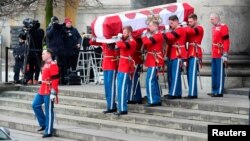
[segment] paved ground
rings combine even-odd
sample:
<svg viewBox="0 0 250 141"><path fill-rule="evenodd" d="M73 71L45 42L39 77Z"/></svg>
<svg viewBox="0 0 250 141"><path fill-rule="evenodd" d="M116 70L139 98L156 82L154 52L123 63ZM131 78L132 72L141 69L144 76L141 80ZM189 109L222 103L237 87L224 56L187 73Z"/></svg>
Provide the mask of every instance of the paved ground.
<svg viewBox="0 0 250 141"><path fill-rule="evenodd" d="M56 137L48 138L45 139L41 137L43 135L38 133L37 134L35 133L21 131L10 129L11 138L12 136L15 140L20 141L75 141L73 140L65 139Z"/></svg>

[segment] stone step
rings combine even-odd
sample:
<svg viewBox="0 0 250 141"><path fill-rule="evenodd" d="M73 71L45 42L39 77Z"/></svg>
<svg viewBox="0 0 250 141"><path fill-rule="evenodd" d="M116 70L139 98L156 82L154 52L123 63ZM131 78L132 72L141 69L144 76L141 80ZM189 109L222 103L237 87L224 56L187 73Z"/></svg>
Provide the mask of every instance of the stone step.
<svg viewBox="0 0 250 141"><path fill-rule="evenodd" d="M9 84L1 84L0 82L0 92L5 91L14 90L18 90L19 88L19 86L17 86Z"/></svg>
<svg viewBox="0 0 250 141"><path fill-rule="evenodd" d="M250 77L244 77L243 80L243 87L248 88L250 88Z"/></svg>
<svg viewBox="0 0 250 141"><path fill-rule="evenodd" d="M238 58L237 60L233 59L229 59L228 61L228 65L238 65L244 67L249 67L250 63L250 60L244 59L240 60ZM206 59L202 61L204 62L203 63L204 65L209 64L211 65L211 59Z"/></svg>
<svg viewBox="0 0 250 141"><path fill-rule="evenodd" d="M233 55L230 54L228 57L228 59L233 60L250 60L250 56L248 55L241 55L243 54L239 55L235 55L231 54ZM203 54L203 60L211 60L211 54Z"/></svg>
<svg viewBox="0 0 250 141"><path fill-rule="evenodd" d="M18 141L44 141L45 139L40 137L42 136L40 132L35 133L24 131L17 130L8 128L8 129L10 132L10 134L13 139L13 140ZM77 141L75 140L69 139L57 137L54 136L50 138L49 141Z"/></svg>
<svg viewBox="0 0 250 141"><path fill-rule="evenodd" d="M116 133L108 131L103 131L99 130L80 127L66 125L62 125L54 124L55 125L54 130L54 136L71 139L77 140L92 141L133 141L137 140L150 141L154 140L157 141L163 141L163 140L151 138L152 137L146 137L131 135L130 134ZM40 128L35 120L20 118L9 116L0 115L0 126L17 130L30 132L37 133L36 131L39 127ZM185 141L187 140L192 141L193 138L190 139L184 136L181 137L183 138L179 138L179 141ZM199 141L200 138L199 138L195 141ZM206 138L203 136L201 136L201 138ZM175 140L173 139L169 139L173 141Z"/></svg>
<svg viewBox="0 0 250 141"><path fill-rule="evenodd" d="M103 87L103 85L99 86L100 85L90 85L90 87L85 89L84 91L77 90L79 87L75 86L73 86L63 87L65 86L59 87L60 93L59 91L60 96L66 96L82 98L100 99L104 100L105 98L104 91L100 90L102 91L99 90L100 87ZM28 92L36 93L39 88L39 86L21 86L19 90L21 91ZM95 90L95 86L99 88ZM83 86L83 90L84 89L84 85L79 86Z"/></svg>
<svg viewBox="0 0 250 141"><path fill-rule="evenodd" d="M226 73L228 77L249 77L250 75L250 67L241 67L241 66L237 68L234 67L234 66L230 66L225 70L225 74ZM201 70L200 68L200 75L203 76L211 76L211 66L206 67L205 65ZM144 70L144 73L140 76L145 77L146 77L147 68L142 69ZM182 73L186 75L186 70L185 72ZM165 76L167 76L166 74Z"/></svg>
<svg viewBox="0 0 250 141"><path fill-rule="evenodd" d="M245 70L240 68L238 69L229 69L225 70L225 74L226 73L228 77L240 77L244 76L245 77L250 76L250 71L249 71L250 69L245 69ZM202 69L200 74L203 76L211 76L211 69Z"/></svg>
<svg viewBox="0 0 250 141"><path fill-rule="evenodd" d="M225 92L225 93L230 94L231 94L234 93L232 94L243 95L248 96L250 92L250 88L234 88L230 89L226 89Z"/></svg>
<svg viewBox="0 0 250 141"><path fill-rule="evenodd" d="M191 109L187 110L182 108L178 108L170 107L172 108L160 107L152 107L154 108L145 107L141 105L129 105L129 112L136 113L151 115L166 117L182 119L196 120L201 121L218 123L229 124L247 124L248 122L248 117L247 115L243 115L227 113L214 112L210 112L199 110L193 110ZM10 98L6 98L2 97L0 100L0 105L3 106L18 107L26 109L31 109L31 101ZM100 100L98 100L104 102L102 103L95 102L91 104L83 105L79 102L78 101L79 105L75 104L71 105L72 106L78 106L91 108L106 109L104 108L105 106L104 101ZM61 102L58 106L65 103ZM27 97L33 97L28 95L27 95ZM67 104L69 103L73 103L71 102L67 102ZM88 106L91 105L93 106Z"/></svg>
<svg viewBox="0 0 250 141"><path fill-rule="evenodd" d="M178 119L170 117L166 117L151 115L142 114L134 113L130 113L126 116L122 116L119 118L116 116L112 114L103 114L101 109L97 109L82 107L71 106L61 105L56 105L55 111L59 114L77 116L85 117L115 121L145 125L159 127L175 129L180 130L190 131L194 132L207 133L207 125L211 124L215 124L216 123L192 120L184 119ZM1 113L12 113L13 109L16 109L13 107L6 107L0 106L0 109ZM27 108L26 110L32 110L31 108ZM15 115L18 111L14 111Z"/></svg>
<svg viewBox="0 0 250 141"><path fill-rule="evenodd" d="M220 112L231 113L248 115L249 111L248 101L246 97L237 95L238 96L230 95L225 95L225 97L216 99L217 98L211 98L205 94L204 93L200 93L199 95L199 99L195 100L176 99L174 100L167 100L163 98L162 99L163 106L172 107L176 107L190 109L195 109L209 111ZM101 87L104 87L102 86L92 86L91 89L95 89L95 91L92 91L89 89L80 90L76 88L74 89L66 90L70 88L68 87L61 87L60 90L60 99L62 98L61 96L67 96L81 98L99 99L103 100L105 99L105 95L104 95ZM24 86L20 88L22 91L33 92L37 90L39 88L35 87L24 87ZM102 101L103 103L103 108L105 108L106 103ZM145 93L145 88L142 88L142 93ZM237 99L237 103L234 102L233 98L234 99ZM162 94L166 94L167 89L163 91L166 92ZM232 101L233 102L236 104L232 105L231 105Z"/></svg>
<svg viewBox="0 0 250 141"><path fill-rule="evenodd" d="M98 130L105 131L114 132L114 134L119 133L138 136L149 137L158 139L162 139L166 140L171 139L175 139L179 140L183 138L184 135L186 138L201 139L205 139L207 135L203 133L198 133L185 131L169 129L165 128L155 127L129 123L123 124L125 123L120 122L105 120L89 118L85 117L74 116L66 115L56 114L56 120L55 124L58 123L58 125L68 125L72 126ZM13 112L7 116L12 116L16 117L19 115L26 115L27 119L32 119L33 114L31 110L25 110L18 108L13 110L19 112L15 114Z"/></svg>

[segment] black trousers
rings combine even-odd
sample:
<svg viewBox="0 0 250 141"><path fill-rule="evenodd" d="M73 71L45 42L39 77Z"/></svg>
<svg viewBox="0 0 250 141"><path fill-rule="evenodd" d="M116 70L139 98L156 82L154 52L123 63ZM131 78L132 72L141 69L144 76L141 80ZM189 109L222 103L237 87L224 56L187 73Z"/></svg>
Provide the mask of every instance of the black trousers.
<svg viewBox="0 0 250 141"><path fill-rule="evenodd" d="M15 60L14 71L14 81L19 81L19 76L20 72L23 68L23 60Z"/></svg>
<svg viewBox="0 0 250 141"><path fill-rule="evenodd" d="M57 56L57 63L59 67L60 79L59 83L62 84L66 84L65 79L65 78L67 75L69 71L70 67L70 60L69 58L71 57L67 56L59 56L61 55Z"/></svg>
<svg viewBox="0 0 250 141"><path fill-rule="evenodd" d="M41 61L41 54L39 57L37 54L37 57L33 56L32 57L28 57L28 61L29 69L27 73L27 80L33 80L33 78L36 80L38 80L40 73L40 69L41 65L40 67Z"/></svg>

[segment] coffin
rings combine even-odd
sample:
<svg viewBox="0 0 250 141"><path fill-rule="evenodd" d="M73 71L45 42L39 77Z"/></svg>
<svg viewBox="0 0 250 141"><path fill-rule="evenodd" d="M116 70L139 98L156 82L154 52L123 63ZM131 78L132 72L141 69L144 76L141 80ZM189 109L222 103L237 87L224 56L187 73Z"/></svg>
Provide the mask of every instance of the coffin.
<svg viewBox="0 0 250 141"><path fill-rule="evenodd" d="M96 37L96 41L99 42L110 43L115 42L115 39L111 37L118 35L117 34L122 32L122 27L128 25L132 26L133 30L134 30L133 35L134 37L138 37L141 32L148 26L146 23L148 16L152 15L156 15L160 16L162 23L161 21L161 26L168 25L168 20L169 16L173 15L177 15L180 23L184 21L187 21L188 15L194 12L194 8L190 5L187 3L170 3L172 4L168 4L151 7L129 11L112 14L97 17L91 24L92 34Z"/></svg>

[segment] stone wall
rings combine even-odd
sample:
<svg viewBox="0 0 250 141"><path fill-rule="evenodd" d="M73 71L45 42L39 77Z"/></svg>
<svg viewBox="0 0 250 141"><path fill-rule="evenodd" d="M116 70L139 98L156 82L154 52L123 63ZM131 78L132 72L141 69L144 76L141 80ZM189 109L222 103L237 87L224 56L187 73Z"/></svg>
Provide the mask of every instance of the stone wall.
<svg viewBox="0 0 250 141"><path fill-rule="evenodd" d="M177 1L175 0L131 0L131 8L134 9L138 9L148 7L159 5L170 3L173 3Z"/></svg>
<svg viewBox="0 0 250 141"><path fill-rule="evenodd" d="M78 9L77 22L76 26L80 33L83 32L87 32L87 26L90 26L92 21L97 17L100 16L114 13L126 11L130 10L130 0L121 0L123 1L117 0L100 0L100 1L103 5L103 7L97 7L99 8L94 7L90 8L92 7L87 8L83 7L79 7Z"/></svg>
<svg viewBox="0 0 250 141"><path fill-rule="evenodd" d="M250 44L249 40L250 34L250 26L248 25L250 22L250 1L248 0L189 0L188 3L190 3L195 9L195 13L197 13L199 20L200 24L204 26L205 30L205 32L202 45L206 54L211 54L211 30L212 26L210 23L210 13L215 12L221 15L221 21L229 25L231 43L230 46L230 54L239 55L249 55L250 53ZM177 0L177 2L186 2L186 0Z"/></svg>

